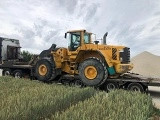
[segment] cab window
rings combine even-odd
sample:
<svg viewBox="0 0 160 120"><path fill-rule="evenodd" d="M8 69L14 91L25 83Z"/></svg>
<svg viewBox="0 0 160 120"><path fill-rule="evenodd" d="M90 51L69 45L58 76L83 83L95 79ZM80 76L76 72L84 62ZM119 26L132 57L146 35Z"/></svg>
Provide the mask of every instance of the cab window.
<svg viewBox="0 0 160 120"><path fill-rule="evenodd" d="M84 44L86 44L90 43L90 35L87 33L85 33L84 36Z"/></svg>
<svg viewBox="0 0 160 120"><path fill-rule="evenodd" d="M69 36L70 40L69 47L70 51L75 51L80 45L80 32L75 32L77 33L70 33L70 38Z"/></svg>

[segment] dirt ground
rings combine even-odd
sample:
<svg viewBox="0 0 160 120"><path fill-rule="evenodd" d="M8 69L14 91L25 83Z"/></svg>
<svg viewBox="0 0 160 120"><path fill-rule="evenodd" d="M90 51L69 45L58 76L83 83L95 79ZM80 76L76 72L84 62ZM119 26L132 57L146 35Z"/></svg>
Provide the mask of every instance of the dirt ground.
<svg viewBox="0 0 160 120"><path fill-rule="evenodd" d="M156 107L160 109L160 87L151 87L150 85L149 90L149 92L153 99L153 103L154 103Z"/></svg>

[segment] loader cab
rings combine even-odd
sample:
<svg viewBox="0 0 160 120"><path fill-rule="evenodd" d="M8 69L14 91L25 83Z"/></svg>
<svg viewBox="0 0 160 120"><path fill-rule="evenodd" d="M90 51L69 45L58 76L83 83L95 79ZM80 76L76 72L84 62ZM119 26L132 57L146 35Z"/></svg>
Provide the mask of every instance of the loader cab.
<svg viewBox="0 0 160 120"><path fill-rule="evenodd" d="M72 30L74 31L69 31L66 33L65 34L65 38L69 39L68 40L68 47L69 51L76 51L77 49L78 48L84 44L88 44L91 43L91 33L89 33L84 30Z"/></svg>

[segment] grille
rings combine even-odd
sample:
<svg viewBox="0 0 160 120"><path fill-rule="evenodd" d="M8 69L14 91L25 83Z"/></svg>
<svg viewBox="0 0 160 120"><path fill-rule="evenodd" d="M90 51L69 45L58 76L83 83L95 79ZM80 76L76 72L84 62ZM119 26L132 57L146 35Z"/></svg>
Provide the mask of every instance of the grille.
<svg viewBox="0 0 160 120"><path fill-rule="evenodd" d="M130 48L125 47L123 50L123 52L120 52L120 58L122 58L122 59L121 63L126 64L130 62Z"/></svg>
<svg viewBox="0 0 160 120"><path fill-rule="evenodd" d="M117 53L116 55L117 49L116 48L112 48L112 58L113 60L117 60Z"/></svg>

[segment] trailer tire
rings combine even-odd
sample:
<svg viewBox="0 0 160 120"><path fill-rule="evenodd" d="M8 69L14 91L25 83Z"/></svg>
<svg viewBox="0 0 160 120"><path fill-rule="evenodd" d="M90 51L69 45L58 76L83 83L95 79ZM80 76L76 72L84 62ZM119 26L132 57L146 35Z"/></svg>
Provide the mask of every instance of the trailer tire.
<svg viewBox="0 0 160 120"><path fill-rule="evenodd" d="M4 69L2 72L2 76L10 76L11 74L11 70L9 69Z"/></svg>
<svg viewBox="0 0 160 120"><path fill-rule="evenodd" d="M14 70L13 73L13 77L18 78L22 78L23 76L23 72L20 70Z"/></svg>
<svg viewBox="0 0 160 120"><path fill-rule="evenodd" d="M148 86L143 85L144 91L147 92L148 92Z"/></svg>
<svg viewBox="0 0 160 120"><path fill-rule="evenodd" d="M104 88L107 92L111 92L109 91L117 89L119 88L119 86L116 82L112 82L106 81L108 82L104 83Z"/></svg>
<svg viewBox="0 0 160 120"><path fill-rule="evenodd" d="M144 92L144 87L139 83L130 83L127 88L128 90L135 91Z"/></svg>
<svg viewBox="0 0 160 120"><path fill-rule="evenodd" d="M84 86L83 82L80 80L75 80L74 83L75 87L76 87L80 88Z"/></svg>

